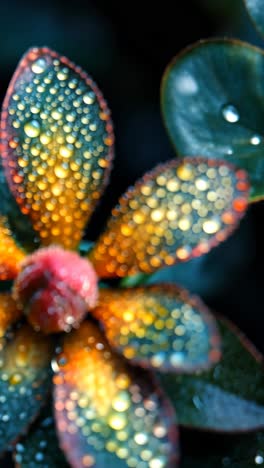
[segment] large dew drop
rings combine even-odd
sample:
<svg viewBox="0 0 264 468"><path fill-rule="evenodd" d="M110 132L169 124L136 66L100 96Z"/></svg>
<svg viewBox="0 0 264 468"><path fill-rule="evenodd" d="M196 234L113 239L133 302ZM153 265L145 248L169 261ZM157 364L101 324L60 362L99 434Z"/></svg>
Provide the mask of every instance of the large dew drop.
<svg viewBox="0 0 264 468"><path fill-rule="evenodd" d="M239 121L240 116L238 111L235 106L229 104L222 107L222 114L225 120L230 123L235 123Z"/></svg>

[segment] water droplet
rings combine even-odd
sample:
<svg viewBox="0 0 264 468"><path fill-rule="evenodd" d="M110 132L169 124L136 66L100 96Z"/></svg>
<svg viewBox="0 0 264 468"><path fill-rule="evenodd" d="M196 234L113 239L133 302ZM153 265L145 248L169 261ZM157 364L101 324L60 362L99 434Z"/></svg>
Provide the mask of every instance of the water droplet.
<svg viewBox="0 0 264 468"><path fill-rule="evenodd" d="M45 59L41 58L39 58L33 63L31 67L32 71L36 74L40 74L44 72L46 67L46 63Z"/></svg>
<svg viewBox="0 0 264 468"><path fill-rule="evenodd" d="M57 76L58 80L63 81L67 79L68 77L68 70L69 69L66 68L62 69L62 70L58 72Z"/></svg>
<svg viewBox="0 0 264 468"><path fill-rule="evenodd" d="M24 130L27 136L31 138L33 138L37 137L40 133L40 125L38 121L34 120L27 122L24 126Z"/></svg>
<svg viewBox="0 0 264 468"><path fill-rule="evenodd" d="M146 433L142 432L138 433L136 433L134 437L135 442L139 445L145 445L148 441L148 435Z"/></svg>
<svg viewBox="0 0 264 468"><path fill-rule="evenodd" d="M124 414L115 413L111 413L108 419L108 423L111 428L115 430L119 430L123 429L126 425L127 424L127 420Z"/></svg>
<svg viewBox="0 0 264 468"><path fill-rule="evenodd" d="M258 454L257 454L255 458L255 463L256 465L260 465L264 463L264 459L263 456L262 456Z"/></svg>
<svg viewBox="0 0 264 468"><path fill-rule="evenodd" d="M52 359L51 363L51 367L54 373L55 371L55 373L59 372L60 369L58 363L56 359Z"/></svg>
<svg viewBox="0 0 264 468"><path fill-rule="evenodd" d="M68 145L66 146L62 146L59 151L60 155L63 157L68 158L72 155L73 151L73 147L72 145Z"/></svg>
<svg viewBox="0 0 264 468"><path fill-rule="evenodd" d="M220 229L221 225L220 221L217 217L213 217L213 218L205 220L203 224L203 229L205 233L209 234L213 234L217 232Z"/></svg>
<svg viewBox="0 0 264 468"><path fill-rule="evenodd" d="M68 173L68 171L61 166L60 165L56 165L58 166L55 166L54 171L55 175L59 178L63 178L62 179L67 177Z"/></svg>
<svg viewBox="0 0 264 468"><path fill-rule="evenodd" d="M225 120L230 123L235 123L239 121L240 116L238 111L235 106L229 104L222 107L222 114Z"/></svg>
<svg viewBox="0 0 264 468"><path fill-rule="evenodd" d="M44 457L43 453L39 452L37 452L35 456L35 460L38 462L39 462L43 461Z"/></svg>
<svg viewBox="0 0 264 468"><path fill-rule="evenodd" d="M75 320L73 316L69 315L70 316L67 316L65 320L66 324L71 325L73 324Z"/></svg>
<svg viewBox="0 0 264 468"><path fill-rule="evenodd" d="M192 399L194 405L197 409L201 409L203 405L202 401L198 395L195 395Z"/></svg>
<svg viewBox="0 0 264 468"><path fill-rule="evenodd" d="M121 412L125 411L129 408L130 404L130 400L129 395L126 391L121 391L123 392L119 392L112 402L112 406L116 411Z"/></svg>
<svg viewBox="0 0 264 468"><path fill-rule="evenodd" d="M259 145L261 142L261 137L258 135L253 135L251 139L250 138L250 143L253 145Z"/></svg>
<svg viewBox="0 0 264 468"><path fill-rule="evenodd" d="M18 373L14 373L14 374L10 376L9 381L10 384L12 385L16 385L20 383L21 383L22 379L22 375Z"/></svg>
<svg viewBox="0 0 264 468"><path fill-rule="evenodd" d="M1 419L2 419L3 422L8 422L10 420L10 416L8 414L4 414Z"/></svg>

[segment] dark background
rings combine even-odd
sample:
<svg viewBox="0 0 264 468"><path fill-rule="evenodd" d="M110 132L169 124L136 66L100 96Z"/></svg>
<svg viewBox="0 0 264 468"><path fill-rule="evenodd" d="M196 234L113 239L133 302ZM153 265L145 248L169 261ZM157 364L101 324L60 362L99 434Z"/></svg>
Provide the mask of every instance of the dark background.
<svg viewBox="0 0 264 468"><path fill-rule="evenodd" d="M94 239L102 228L111 208L125 188L158 163L170 159L175 155L164 128L160 113L159 92L161 78L167 64L182 48L202 38L227 35L240 38L264 46L263 42L257 37L245 12L241 0L197 0L150 2L142 1L124 2L106 1L66 2L57 0L38 2L12 0L0 1L0 100L2 100L9 81L20 57L29 47L46 45L67 56L90 73L103 92L112 111L116 137L116 158L111 183L86 232L86 238ZM263 230L262 226L263 202L250 207L248 214L238 230L229 240L204 257L173 268L168 279L179 282L194 292L199 293L214 310L233 319L260 349L264 351L263 336ZM195 450L194 440L200 441L183 433L183 450Z"/></svg>

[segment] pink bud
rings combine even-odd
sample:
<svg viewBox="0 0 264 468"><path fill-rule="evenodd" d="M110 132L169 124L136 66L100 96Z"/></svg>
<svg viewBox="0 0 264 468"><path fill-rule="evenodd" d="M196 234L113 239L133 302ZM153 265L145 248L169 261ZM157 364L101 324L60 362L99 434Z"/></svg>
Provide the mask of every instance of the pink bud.
<svg viewBox="0 0 264 468"><path fill-rule="evenodd" d="M54 246L40 249L26 258L22 265L21 271L16 280L14 286L13 294L19 305L27 316L28 320L36 330L40 330L45 333L51 333L63 331L68 331L73 327L77 327L83 319L87 311L95 306L98 295L97 276L91 263L74 252L66 251L60 247Z"/></svg>

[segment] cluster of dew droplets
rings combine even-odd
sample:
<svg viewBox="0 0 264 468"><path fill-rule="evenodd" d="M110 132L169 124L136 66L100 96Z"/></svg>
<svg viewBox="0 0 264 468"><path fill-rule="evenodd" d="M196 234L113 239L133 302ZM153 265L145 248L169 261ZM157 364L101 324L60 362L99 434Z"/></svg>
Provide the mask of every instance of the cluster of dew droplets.
<svg viewBox="0 0 264 468"><path fill-rule="evenodd" d="M112 125L110 121L110 114L106 104L93 81L78 68L66 61L44 54L31 64L31 73L21 72L7 106L7 121L5 139L9 142L4 157L10 168L13 188L18 202L22 206L22 211L29 214L33 222L34 229L38 232L43 244L59 243L69 248L77 245L88 217L101 194L104 178L112 156L111 149L113 142Z"/></svg>

